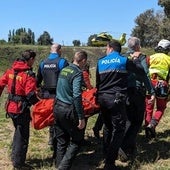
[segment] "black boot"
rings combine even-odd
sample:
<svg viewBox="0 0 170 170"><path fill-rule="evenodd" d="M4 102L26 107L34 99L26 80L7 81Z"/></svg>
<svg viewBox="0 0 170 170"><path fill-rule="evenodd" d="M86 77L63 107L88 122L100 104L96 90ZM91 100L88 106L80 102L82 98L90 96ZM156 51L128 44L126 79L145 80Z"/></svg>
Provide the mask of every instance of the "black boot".
<svg viewBox="0 0 170 170"><path fill-rule="evenodd" d="M157 120L153 117L150 122L146 127L145 129L145 133L147 138L155 138L156 137L156 133L155 129L158 124L158 120Z"/></svg>
<svg viewBox="0 0 170 170"><path fill-rule="evenodd" d="M149 124L146 128L146 132L147 132L150 138L155 138L156 137L156 133L155 128L152 124Z"/></svg>

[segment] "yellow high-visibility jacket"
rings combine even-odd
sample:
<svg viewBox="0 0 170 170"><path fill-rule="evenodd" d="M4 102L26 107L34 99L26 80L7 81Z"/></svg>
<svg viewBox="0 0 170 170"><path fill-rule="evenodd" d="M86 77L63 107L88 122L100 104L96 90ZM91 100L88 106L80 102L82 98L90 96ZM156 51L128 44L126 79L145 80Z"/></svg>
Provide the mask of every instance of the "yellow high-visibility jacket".
<svg viewBox="0 0 170 170"><path fill-rule="evenodd" d="M166 54L162 53L157 53L155 54L154 54L150 56L149 65L149 73L151 78L154 73L155 73L161 78L164 80L170 79L167 77L170 69L170 56Z"/></svg>

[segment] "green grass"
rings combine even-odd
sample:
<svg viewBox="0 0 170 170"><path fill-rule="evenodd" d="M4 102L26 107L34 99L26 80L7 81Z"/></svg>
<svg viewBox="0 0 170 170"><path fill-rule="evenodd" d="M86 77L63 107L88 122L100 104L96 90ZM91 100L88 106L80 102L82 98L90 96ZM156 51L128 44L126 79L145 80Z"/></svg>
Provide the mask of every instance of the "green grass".
<svg viewBox="0 0 170 170"><path fill-rule="evenodd" d="M157 128L157 137L155 140L148 142L145 138L144 134L144 130L142 128L137 139L138 153L136 158L132 165L118 161L115 162L124 170L166 170L170 169L170 129L170 125L169 106L168 106L165 113L160 122ZM53 163L51 158L53 153L51 149L48 145L48 128L44 128L43 130L36 130L31 127L30 141L29 146L27 157L27 162L32 165L35 169L44 170L49 170L54 168ZM91 145L82 148L75 161L72 170L77 170L75 169L84 170L93 170L97 167L101 168L103 166L102 149L102 141L98 141L93 137L92 128L95 122L97 115L95 115L89 118L87 127L86 132L86 138L91 141ZM14 128L10 119L6 119L4 109L0 108L1 113L0 120L0 169L9 170L13 168L10 161L11 145L13 133Z"/></svg>

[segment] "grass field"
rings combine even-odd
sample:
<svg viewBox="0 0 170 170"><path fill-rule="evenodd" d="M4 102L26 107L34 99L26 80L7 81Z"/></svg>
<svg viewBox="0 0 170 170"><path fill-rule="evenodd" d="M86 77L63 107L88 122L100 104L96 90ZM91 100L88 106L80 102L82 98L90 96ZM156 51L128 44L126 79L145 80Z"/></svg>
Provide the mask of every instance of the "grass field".
<svg viewBox="0 0 170 170"><path fill-rule="evenodd" d="M115 162L120 166L122 170L170 170L170 118L169 113L170 105L168 105L167 109L156 130L157 132L157 136L155 140L149 141L146 140L143 128L140 132L137 139L138 144L137 145L138 149L137 158L132 162L123 163L118 160ZM48 128L41 130L36 130L31 127L30 142L27 157L27 163L33 166L35 170L51 170L55 169L53 165L52 156L53 152L47 143L48 143ZM87 140L91 141L91 146L84 146L76 158L73 165L72 170L89 170L102 169L103 165L102 150L102 140L96 140L93 135L92 130L97 114L89 118L87 127L86 132L86 136ZM0 145L0 170L12 170L12 167L10 159L11 145L12 138L14 129L11 120L5 117L4 105L6 98L6 93L5 90L0 99Z"/></svg>

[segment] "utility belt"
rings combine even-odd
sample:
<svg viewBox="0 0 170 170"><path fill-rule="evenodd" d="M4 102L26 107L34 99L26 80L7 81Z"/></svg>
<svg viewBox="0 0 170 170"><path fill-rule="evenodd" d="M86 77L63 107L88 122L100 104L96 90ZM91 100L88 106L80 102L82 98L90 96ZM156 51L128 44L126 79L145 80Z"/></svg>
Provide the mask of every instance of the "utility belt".
<svg viewBox="0 0 170 170"><path fill-rule="evenodd" d="M26 99L26 97L24 96L22 96L11 94L8 95L8 100L17 101L15 102L21 101L25 101Z"/></svg>
<svg viewBox="0 0 170 170"><path fill-rule="evenodd" d="M24 111L29 105L28 101L27 101L25 96L16 95L12 94L10 94L9 93L8 98L5 105L5 109L8 115L9 114L20 114L24 112Z"/></svg>

